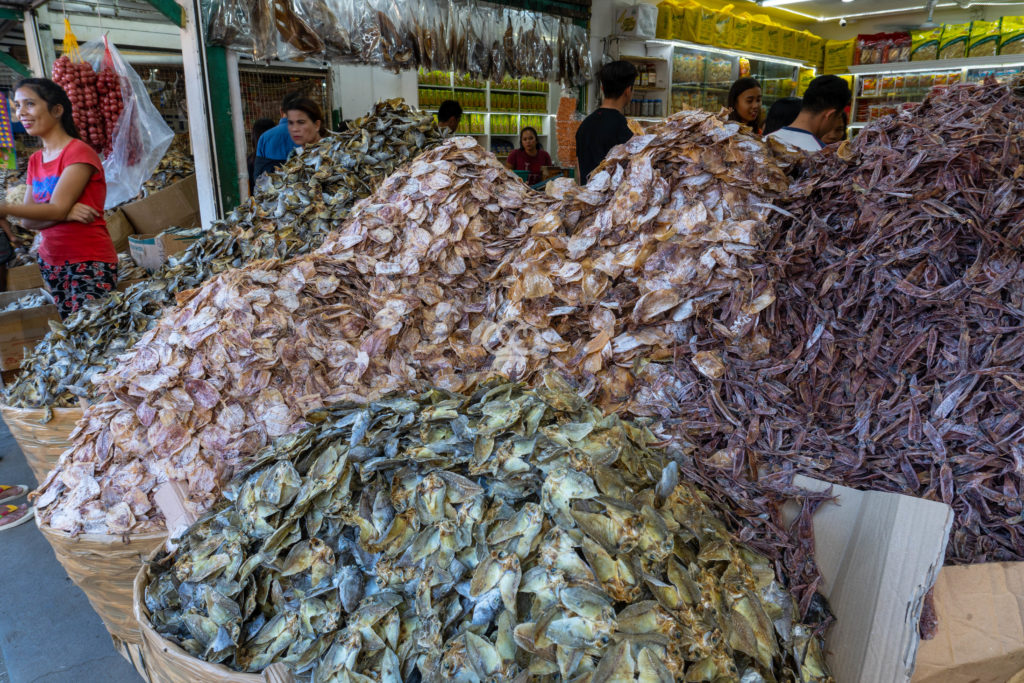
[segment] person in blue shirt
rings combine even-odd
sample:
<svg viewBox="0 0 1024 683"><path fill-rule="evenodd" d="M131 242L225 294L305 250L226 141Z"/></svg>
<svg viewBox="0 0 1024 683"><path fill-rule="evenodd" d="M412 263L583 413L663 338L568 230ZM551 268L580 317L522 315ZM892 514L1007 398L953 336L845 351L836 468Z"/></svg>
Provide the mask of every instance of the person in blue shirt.
<svg viewBox="0 0 1024 683"><path fill-rule="evenodd" d="M256 154L253 165L253 181L264 173L273 171L279 168L296 146L288 132L287 111L292 102L303 97L301 92L292 92L283 98L280 111L281 118L278 124L261 135L256 145Z"/></svg>

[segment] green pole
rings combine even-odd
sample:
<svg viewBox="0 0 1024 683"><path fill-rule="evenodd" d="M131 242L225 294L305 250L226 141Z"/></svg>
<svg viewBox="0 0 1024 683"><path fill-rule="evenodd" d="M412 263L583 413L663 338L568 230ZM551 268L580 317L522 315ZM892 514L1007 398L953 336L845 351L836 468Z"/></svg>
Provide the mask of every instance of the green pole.
<svg viewBox="0 0 1024 683"><path fill-rule="evenodd" d="M6 52L0 52L0 62L25 78L31 76L31 72L29 68L19 62Z"/></svg>
<svg viewBox="0 0 1024 683"><path fill-rule="evenodd" d="M226 214L239 204L241 196L238 180L238 168L236 158L228 75L227 51L225 47L205 44L207 74L209 83L210 115L212 119L213 141L216 157L216 169L220 187L222 211Z"/></svg>

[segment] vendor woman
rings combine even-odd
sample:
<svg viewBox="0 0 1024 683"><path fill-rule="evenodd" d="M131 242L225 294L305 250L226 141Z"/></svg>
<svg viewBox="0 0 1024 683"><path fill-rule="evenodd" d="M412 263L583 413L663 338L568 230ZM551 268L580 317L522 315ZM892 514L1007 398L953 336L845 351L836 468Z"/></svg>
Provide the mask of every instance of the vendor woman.
<svg viewBox="0 0 1024 683"><path fill-rule="evenodd" d="M542 167L551 166L552 162L549 154L541 148L536 130L532 127L525 127L521 130L519 148L510 153L507 160L507 165L512 170L529 172L527 184L532 185L540 182L542 178Z"/></svg>
<svg viewBox="0 0 1024 683"><path fill-rule="evenodd" d="M762 93L760 85L757 80L751 77L743 77L734 82L728 94L727 105L731 111L728 119L749 125L756 134L761 134L762 128L761 116L762 106Z"/></svg>
<svg viewBox="0 0 1024 683"><path fill-rule="evenodd" d="M15 113L27 133L40 138L43 148L30 156L26 181L28 187L23 204L0 203L0 221L11 215L21 218L24 228L41 231L42 237L39 252L41 270L56 303L62 319L79 309L86 301L101 298L115 289L118 257L106 227L103 214L106 192L104 171L98 154L81 139L73 120L71 103L65 91L50 79L28 78L17 84L15 95Z"/></svg>

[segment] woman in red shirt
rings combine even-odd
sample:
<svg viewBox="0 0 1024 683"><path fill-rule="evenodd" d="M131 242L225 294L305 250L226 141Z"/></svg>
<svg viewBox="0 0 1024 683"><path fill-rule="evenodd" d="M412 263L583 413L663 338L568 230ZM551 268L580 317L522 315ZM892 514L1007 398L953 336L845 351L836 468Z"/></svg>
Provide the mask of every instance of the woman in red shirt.
<svg viewBox="0 0 1024 683"><path fill-rule="evenodd" d="M29 187L24 203L15 205L0 203L0 218L8 215L21 217L26 228L43 231L39 252L41 270L63 318L78 310L86 301L101 298L115 289L118 258L103 217L106 189L103 167L98 154L80 138L73 120L70 100L62 88L49 79L29 78L18 83L15 95L15 111L26 132L41 139L44 148L30 156L26 181Z"/></svg>
<svg viewBox="0 0 1024 683"><path fill-rule="evenodd" d="M509 154L507 164L510 169L529 172L527 184L533 185L541 181L541 167L553 165L548 153L540 148L537 132L533 127L524 127L520 134L520 147Z"/></svg>

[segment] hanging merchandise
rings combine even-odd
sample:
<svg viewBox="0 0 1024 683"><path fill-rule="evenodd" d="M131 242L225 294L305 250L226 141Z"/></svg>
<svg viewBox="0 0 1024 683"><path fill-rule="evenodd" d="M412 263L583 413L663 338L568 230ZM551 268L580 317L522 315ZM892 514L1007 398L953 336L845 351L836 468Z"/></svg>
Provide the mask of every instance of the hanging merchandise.
<svg viewBox="0 0 1024 683"><path fill-rule="evenodd" d="M96 78L96 71L110 70L111 75L103 78L110 85L115 78L120 85L120 92L108 89L104 100L113 112L115 98L121 97L121 110L115 124L104 134L109 137L109 145L105 137L100 149L107 148L103 162L107 185L106 208L111 208L134 198L157 167L173 140L174 134L153 104L140 77L123 59L115 46L105 38L82 45L80 54L85 66L91 70ZM101 107L101 95L97 81L91 107L102 121L105 112Z"/></svg>
<svg viewBox="0 0 1024 683"><path fill-rule="evenodd" d="M16 169L16 164L15 147L12 128L11 119L9 111L7 97L2 93L0 93L0 169Z"/></svg>
<svg viewBox="0 0 1024 683"><path fill-rule="evenodd" d="M97 86L97 74L91 65L83 60L76 37L71 28L69 21L65 19L65 33L62 56L56 59L52 68L52 79L65 90L72 104L72 118L81 138L100 154L106 146L107 138L106 124L99 111L99 92Z"/></svg>
<svg viewBox="0 0 1024 683"><path fill-rule="evenodd" d="M506 75L516 79L530 77L545 81L559 80L568 85L584 85L590 77L589 37L586 30L567 19L525 10L479 6L474 0L428 0L422 3L403 0L256 0L244 6L236 0L203 0L203 15L210 43L249 53L258 61L316 56L339 61L383 66L393 71L418 68L466 73L479 80L501 81Z"/></svg>

